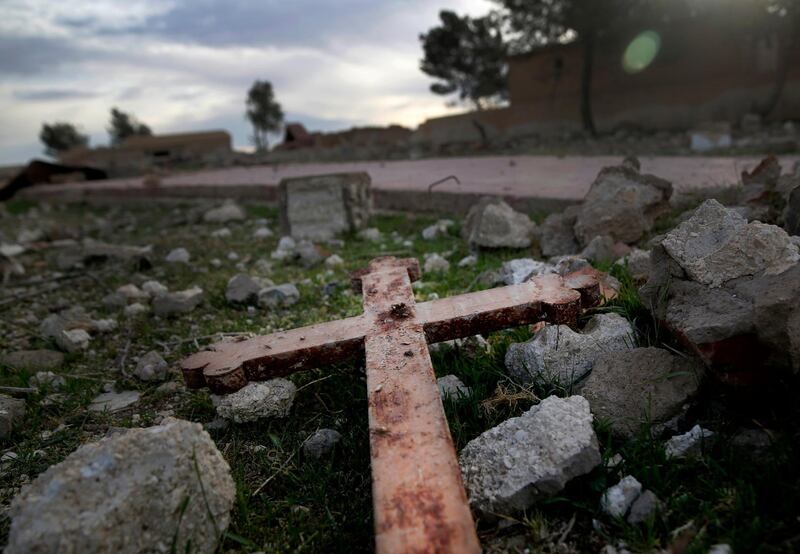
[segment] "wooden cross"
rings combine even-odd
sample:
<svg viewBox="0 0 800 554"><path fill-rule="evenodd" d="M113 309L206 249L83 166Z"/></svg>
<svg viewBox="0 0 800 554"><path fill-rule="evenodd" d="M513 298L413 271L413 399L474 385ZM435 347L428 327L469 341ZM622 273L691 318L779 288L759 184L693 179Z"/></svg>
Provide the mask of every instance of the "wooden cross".
<svg viewBox="0 0 800 554"><path fill-rule="evenodd" d="M368 267L352 275L353 287L363 294L363 315L236 342L222 342L189 357L181 363L188 387L208 386L216 394L238 390L250 381L264 380L340 361L365 353L376 550L380 553L477 553L481 551L428 350L428 344L546 320L555 323L574 323L581 309L598 303L600 293L596 279L585 275L568 276L544 275L529 282L416 304L410 284L421 276L418 260L387 257L373 259Z"/></svg>

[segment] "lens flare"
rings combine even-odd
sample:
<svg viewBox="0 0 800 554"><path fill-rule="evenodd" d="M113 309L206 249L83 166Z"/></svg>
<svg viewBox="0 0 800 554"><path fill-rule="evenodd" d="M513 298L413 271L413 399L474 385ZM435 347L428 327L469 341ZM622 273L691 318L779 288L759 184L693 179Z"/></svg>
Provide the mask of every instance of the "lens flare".
<svg viewBox="0 0 800 554"><path fill-rule="evenodd" d="M629 73L637 73L642 71L648 67L654 60L658 54L661 46L661 37L656 31L645 31L638 35L627 47L623 55L622 64L625 71Z"/></svg>

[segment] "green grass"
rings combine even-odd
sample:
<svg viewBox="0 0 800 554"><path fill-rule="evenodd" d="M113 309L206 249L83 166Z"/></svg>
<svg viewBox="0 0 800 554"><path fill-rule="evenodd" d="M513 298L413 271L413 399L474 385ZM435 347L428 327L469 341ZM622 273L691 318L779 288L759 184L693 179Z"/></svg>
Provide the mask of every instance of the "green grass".
<svg viewBox="0 0 800 554"><path fill-rule="evenodd" d="M277 212L271 206L247 205L250 222L229 224L232 237L218 240L209 234L220 226L192 222L201 211L194 206L133 206L111 209L73 205L50 211L34 223L23 220L32 206L12 210L13 216L0 221L0 230L12 237L19 228L51 221L54 233L86 227L95 238L118 244L153 245L154 267L138 274L124 264L110 263L87 268L94 277L65 281L59 288L0 309L0 350L48 346L38 337L37 324L55 306L82 305L96 317L118 317L118 331L92 339L92 353L69 356L61 373L70 377L57 402L45 392L29 395L25 423L0 445L19 456L0 470L0 504L7 505L21 486L83 444L101 438L109 428L153 424L166 413L206 424L216 417L207 391L183 391L176 395L157 393L157 384L141 383L116 370L127 347L126 371L132 369L135 357L155 348L172 364L213 340L215 332L264 333L360 314L361 298L349 292L348 274L382 252L422 259L427 252L450 252L451 270L443 275L425 275L416 292L418 301L464 293L480 272L498 268L503 261L532 254L524 251L483 252L476 268L458 268L455 263L469 252L454 225L449 236L433 241L422 241L420 231L434 219L404 215L381 215L374 220L384 239L374 244L347 235L344 247L327 247L346 261L343 269L305 268L274 261L272 271L263 275L276 283L297 282L302 300L289 310L247 312L246 308L230 306L223 298L227 281L239 271L227 257L232 250L255 276L255 260L267 258L279 239L252 240L255 218L268 218L270 228L277 230ZM730 542L736 552L790 552L799 548L800 481L797 436L798 410L792 396L796 383L741 396L711 384L705 388L692 416L722 437L705 458L695 461L666 460L661 442L645 434L625 443L610 435L603 421L595 423L604 460L621 453L625 461L615 471L602 466L574 481L556 497L539 503L524 514L510 514L517 523L505 528L481 521L480 534L486 547L514 537L533 552L555 551L560 536L576 551L597 551L607 542L625 541L634 552L669 546L670 531L693 519L699 531L688 551L704 552L711 543ZM231 467L238 496L221 551L367 552L373 550L366 393L363 360L291 375L299 391L289 418L227 427L209 432ZM474 355L465 349L443 347L431 354L436 375L456 374L473 392L469 399L445 401L445 410L457 449L489 428L528 409L538 398L571 393L551 382L525 386L505 375L504 356L509 344L531 338L527 327L490 334L491 353ZM198 284L206 291L205 303L189 316L159 321L149 316L130 321L102 306L101 296L121 285L155 278L174 291ZM598 505L603 489L631 473L665 503L660 518L637 527L602 516ZM634 323L638 345L678 347L653 321L625 267L607 267L623 284L618 298L596 311L615 311ZM142 391L138 423L129 415L89 414L85 408L106 382ZM778 431L776 443L768 453L747 457L728 440L739 425L761 425ZM335 428L344 436L331 455L319 461L303 458L301 444L315 429ZM22 257L31 277L50 264L58 252L38 249ZM16 368L0 367L0 385L26 386L31 373ZM186 246L193 256L190 266L164 264L162 259L172 248ZM0 542L5 542L10 520L0 515ZM335 295L323 295L324 284L338 282ZM38 291L38 284L6 293ZM210 264L214 258L222 260L219 269Z"/></svg>

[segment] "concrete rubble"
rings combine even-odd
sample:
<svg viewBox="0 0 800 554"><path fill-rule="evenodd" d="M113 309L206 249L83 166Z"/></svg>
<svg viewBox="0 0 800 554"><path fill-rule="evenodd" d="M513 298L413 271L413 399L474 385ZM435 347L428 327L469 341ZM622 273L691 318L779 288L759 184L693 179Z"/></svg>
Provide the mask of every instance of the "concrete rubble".
<svg viewBox="0 0 800 554"><path fill-rule="evenodd" d="M675 355L664 349L648 347L603 354L596 359L591 373L579 391L590 403L593 414L609 422L611 431L626 438L632 438L647 424L655 426L664 423L680 412L681 408L697 394L703 377L702 367L691 359Z"/></svg>
<svg viewBox="0 0 800 554"><path fill-rule="evenodd" d="M505 359L506 369L512 377L523 383L540 382L555 382L562 386L568 387L580 381L591 371L597 359L605 354L629 350L635 346L635 340L633 328L625 318L613 313L594 315L581 332L577 332L565 325L546 325L527 342L510 344Z"/></svg>
<svg viewBox="0 0 800 554"><path fill-rule="evenodd" d="M165 551L173 544L178 551L209 553L216 551L221 534L227 528L235 496L235 486L227 463L201 425L171 418L155 428L127 430L94 443L81 446L64 460L43 472L13 500L10 511L11 524L5 552L11 554L35 552L107 552L130 553Z"/></svg>
<svg viewBox="0 0 800 554"><path fill-rule="evenodd" d="M572 478L588 473L601 462L597 439L594 432L588 402L580 396L561 398L550 396L520 416L509 419L472 440L461 451L459 461L470 503L476 511L489 518L521 511L531 506L536 500L557 494Z"/></svg>

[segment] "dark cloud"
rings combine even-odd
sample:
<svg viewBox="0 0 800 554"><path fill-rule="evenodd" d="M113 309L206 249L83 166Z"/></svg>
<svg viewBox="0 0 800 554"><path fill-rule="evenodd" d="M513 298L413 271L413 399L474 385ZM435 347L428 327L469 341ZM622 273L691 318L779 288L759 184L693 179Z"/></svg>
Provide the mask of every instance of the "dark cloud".
<svg viewBox="0 0 800 554"><path fill-rule="evenodd" d="M90 91L75 89L23 89L13 91L12 95L15 99L25 101L48 101L72 99L79 99L96 97L97 93Z"/></svg>
<svg viewBox="0 0 800 554"><path fill-rule="evenodd" d="M42 73L56 68L67 63L77 61L82 58L83 53L67 40L45 37L23 36L0 36L0 75L29 75Z"/></svg>

